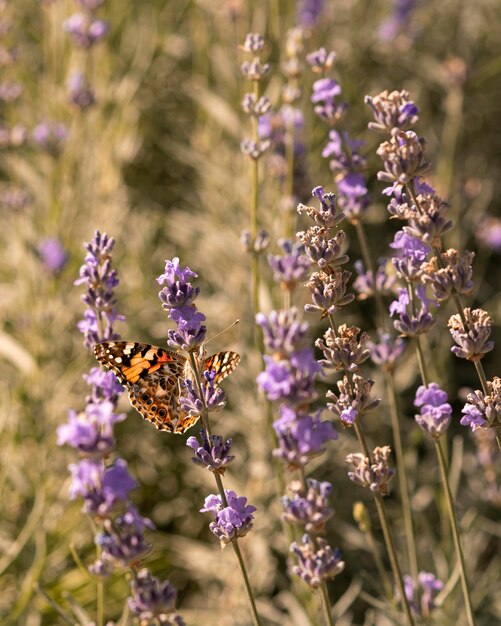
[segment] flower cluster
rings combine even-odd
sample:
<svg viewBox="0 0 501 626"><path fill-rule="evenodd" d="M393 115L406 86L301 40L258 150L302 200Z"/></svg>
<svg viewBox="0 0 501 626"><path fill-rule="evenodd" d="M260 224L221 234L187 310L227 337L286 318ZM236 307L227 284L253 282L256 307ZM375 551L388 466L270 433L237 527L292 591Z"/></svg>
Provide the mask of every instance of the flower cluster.
<svg viewBox="0 0 501 626"><path fill-rule="evenodd" d="M69 466L72 477L70 499L83 498L83 512L93 519L98 528L94 543L100 547L100 556L90 568L92 574L106 577L116 566L134 568L150 549L145 537L145 529L154 527L152 522L141 515L129 498L129 494L137 485L124 460L116 457L111 463L107 461L116 445L113 429L115 424L125 419L125 415L115 411L122 389L113 373L96 367L84 378L90 387L84 411L69 410L68 423L58 426L58 445L68 444L80 453L82 460ZM114 240L96 230L93 240L85 246L87 251L84 263L80 269L80 278L74 284L85 284L86 292L82 298L87 306L84 320L77 325L84 335L86 347L92 348L96 342L119 338L114 331L114 323L124 318L116 313L114 290L118 284L117 272L113 269L111 256ZM132 581L132 597L129 601L131 610L138 615L149 615L153 618L167 613L170 619L178 619L173 602L164 602L164 589L172 589L169 582L159 583L146 569ZM183 624L182 620L161 623ZM158 593L154 593L155 584Z"/></svg>
<svg viewBox="0 0 501 626"><path fill-rule="evenodd" d="M419 387L416 393L414 404L416 407L420 407L420 413L415 416L416 421L421 428L431 436L438 439L445 431L448 427L451 419L452 408L448 401L447 393L440 388L437 383L431 383L428 385Z"/></svg>
<svg viewBox="0 0 501 626"><path fill-rule="evenodd" d="M366 167L366 160L360 151L364 143L363 141L352 139L346 131L339 131L333 128L329 133L329 140L322 152L322 156L329 159L329 165L334 177L337 188L337 201L346 218L352 223L358 223L369 207L370 199L363 171ZM321 67L324 77L314 82L311 100L315 105L314 110L317 115L332 127L336 125L346 112L347 104L336 100L341 94L341 87L336 80L325 75L332 65L335 56L333 52L327 53L323 48L307 55L307 60L313 71L317 72Z"/></svg>
<svg viewBox="0 0 501 626"><path fill-rule="evenodd" d="M237 496L237 494L231 490L224 490L225 498L220 495L209 495L205 500L204 507L199 510L202 512L209 512L213 514L214 520L209 524L210 529L220 541L222 548L235 539L246 535L253 528L253 514L256 510L256 507L247 504L247 498Z"/></svg>
<svg viewBox="0 0 501 626"><path fill-rule="evenodd" d="M421 571L418 576L418 584L416 590L414 582L410 576L405 576L405 593L413 613L425 619L429 618L436 606L435 600L438 593L444 588L444 583L437 578L432 573Z"/></svg>
<svg viewBox="0 0 501 626"><path fill-rule="evenodd" d="M301 526L305 532L302 545L292 544L290 550L298 556L298 562L292 571L315 589L342 571L344 564L337 552L333 552L324 539L316 536L325 532L325 522L334 514L327 501L332 487L329 483L304 478L304 468L312 459L324 453L328 442L338 436L330 422L322 420L322 408L312 412L310 407L317 398L315 382L322 370L315 358L308 336L308 324L300 320L298 310L292 307L281 311L273 311L268 315L257 313L256 322L262 329L264 344L271 354L264 355L265 369L257 377L258 385L270 401L279 402L279 416L273 423L278 445L272 454L288 466L289 470L296 470L303 479L290 482L287 495L282 498L284 520L291 524ZM299 234L300 244L284 243L284 256L270 256L269 261L276 281L285 285L291 296L300 281L305 281L307 271L313 262L328 258L334 264L342 256L339 242L328 238L329 227L339 221L333 199L320 188L315 191L321 199L321 210L301 206L301 210L311 214L317 223L312 232ZM325 262L324 267L331 267Z"/></svg>
<svg viewBox="0 0 501 626"><path fill-rule="evenodd" d="M189 282L189 278L196 278L197 274L188 268L180 268L179 258L175 257L172 261L166 259L165 266L165 272L156 279L160 285L166 285L159 293L159 297L162 302L162 308L168 312L169 316L177 325L177 330L168 330L168 345L176 349L180 349L190 352L199 348L205 340L206 332L206 327L203 323L206 318L195 306L194 301L198 295L200 290Z"/></svg>

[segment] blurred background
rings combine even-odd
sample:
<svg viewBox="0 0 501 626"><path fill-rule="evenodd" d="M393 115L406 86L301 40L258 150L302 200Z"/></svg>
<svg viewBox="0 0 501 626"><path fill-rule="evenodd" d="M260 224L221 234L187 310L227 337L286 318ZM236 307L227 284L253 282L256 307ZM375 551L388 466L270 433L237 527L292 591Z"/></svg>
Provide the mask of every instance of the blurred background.
<svg viewBox="0 0 501 626"><path fill-rule="evenodd" d="M109 25L89 43L69 20L86 2L19 0L0 3L0 251L1 312L0 343L0 623L43 626L62 622L36 585L65 607L73 598L92 614L96 588L75 564L69 544L88 565L94 558L93 531L78 502L68 500L69 464L76 461L75 451L56 446L56 428L66 420L68 408L83 409L87 387L82 377L94 364L75 325L82 315L81 287L72 286L84 257L83 245L98 228L115 238L114 263L119 272L118 309L127 318L117 329L124 339L164 345L170 323L160 306L156 277L163 272L165 259L177 256L199 274L199 307L207 316L210 337L240 318L240 324L214 340L211 350L233 349L244 357L237 371L224 385L230 402L216 424L217 431L234 438L235 461L226 475L226 484L258 507L255 529L242 543L265 623L301 626L315 623L315 608L305 609L293 594L287 571L287 542L280 519L281 508L270 463L270 443L264 436L265 412L254 383L259 368L249 294L249 258L239 244L240 232L249 226L250 186L249 162L240 153L240 142L251 133L240 103L249 87L239 69L244 57L239 47L249 31L264 35L271 69L264 86L275 108L280 108L288 30L300 26L305 54L322 46L338 54L333 71L349 107L342 124L354 137L365 139L372 204L366 221L374 259L384 254L398 227L388 221L381 184L376 181L378 137L366 130L371 114L363 99L382 90L407 89L421 111L417 132L425 137L432 166L429 182L449 201L456 226L447 237L447 245L475 251L475 293L471 301L500 321L501 185L501 14L497 0L392 1L332 0L323 2L172 0L95 2L95 15ZM130 418L117 426L118 452L140 484L133 494L135 505L158 526L149 536L153 548L146 565L179 588L179 607L188 624L244 625L250 622L231 550L222 552L199 508L214 489L211 477L193 465L183 437L158 432L123 401ZM458 418L450 431L451 469L479 626L501 623L500 491L496 487L499 463L489 444L457 423L466 390L478 388L474 369L452 357L445 325L450 309L431 337L433 358ZM370 502L367 495L347 481L344 456L355 449L352 434L344 432L309 474L333 481L336 516L329 526L329 541L343 550L346 570L330 587L333 604L339 603L337 625L392 624L378 604L379 586L366 541L351 517L355 499ZM417 383L417 365L409 352L398 376L419 549L430 570L447 579L451 540L436 503L438 477L431 448L414 426L411 399ZM310 94L313 75L306 66L301 76L304 148L295 201L309 204L313 186L335 191L327 160L321 157L329 129L313 115ZM261 160L260 224L271 233L273 252L283 232L283 191L271 153ZM107 583L107 619L119 618L129 585L118 573ZM388 444L391 430L384 401L365 426L374 445ZM374 307L369 300L348 307L346 322L374 332ZM262 307L267 310L280 305L280 294L263 262ZM458 588L434 624L462 624ZM397 538L402 534L397 495L387 499ZM489 380L500 370L495 350L484 361ZM360 257L354 235L346 224L352 261ZM324 330L311 318L314 338ZM385 391L376 371L377 393Z"/></svg>

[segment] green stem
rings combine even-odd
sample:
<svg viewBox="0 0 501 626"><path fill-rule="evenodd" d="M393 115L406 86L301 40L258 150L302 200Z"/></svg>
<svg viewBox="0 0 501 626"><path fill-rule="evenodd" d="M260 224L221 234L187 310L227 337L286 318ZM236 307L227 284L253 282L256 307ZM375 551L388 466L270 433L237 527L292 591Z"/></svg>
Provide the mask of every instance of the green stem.
<svg viewBox="0 0 501 626"><path fill-rule="evenodd" d="M409 566L410 572L416 586L417 585L418 569L417 554L410 498L410 494L405 465L405 461L400 430L397 396L396 390L392 373L385 370L385 378L390 404L390 413L392 426L398 478L401 498Z"/></svg>
<svg viewBox="0 0 501 626"><path fill-rule="evenodd" d="M361 251L365 266L373 278L374 288L374 293L376 305L377 324L379 328L384 329L387 324L387 316L385 315L384 306L382 295L377 288L376 281L376 274L372 260L363 224L359 221L354 223Z"/></svg>
<svg viewBox="0 0 501 626"><path fill-rule="evenodd" d="M263 626L258 614L252 589L249 580L246 567L238 543L237 536L231 542L238 560L244 584L249 601L254 626ZM191 351L189 355L191 367L199 395L204 405L201 417L203 425L207 432L207 438L211 449L213 448L208 415L208 410L206 405L200 377L199 367L195 356ZM221 475L214 471L214 476L223 506L227 508L228 504Z"/></svg>
<svg viewBox="0 0 501 626"><path fill-rule="evenodd" d="M375 500L378 513L388 554L396 585L398 589L400 600L406 619L408 626L414 626L414 622L406 595L402 576L395 548L391 534L383 498L380 493L375 493Z"/></svg>
<svg viewBox="0 0 501 626"><path fill-rule="evenodd" d="M262 626L262 623L259 614L258 614L253 592L251 587L246 568L245 563L243 559L236 537L231 543L237 557L244 582L244 584L251 609L251 613L254 625L257 626Z"/></svg>
<svg viewBox="0 0 501 626"><path fill-rule="evenodd" d="M459 563L461 584L465 604L467 620L469 626L475 626L469 591L469 587L466 572L458 525L455 512L453 500L448 479L448 474L446 461L439 439L434 439L436 453L439 464L440 472L444 493L446 497L446 504L452 531L455 548Z"/></svg>
<svg viewBox="0 0 501 626"><path fill-rule="evenodd" d="M334 626L334 622L333 620L331 607L326 583L324 582L320 587L322 602L323 611L326 623L330 626Z"/></svg>

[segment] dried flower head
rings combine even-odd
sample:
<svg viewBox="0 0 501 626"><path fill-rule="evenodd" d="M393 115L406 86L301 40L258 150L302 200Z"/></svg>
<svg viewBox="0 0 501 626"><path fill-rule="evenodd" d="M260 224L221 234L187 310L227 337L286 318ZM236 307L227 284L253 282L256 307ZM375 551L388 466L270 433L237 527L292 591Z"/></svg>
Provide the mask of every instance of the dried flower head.
<svg viewBox="0 0 501 626"><path fill-rule="evenodd" d="M389 483L395 475L395 469L389 466L388 461L391 451L390 446L374 448L370 459L361 453L355 453L347 455L346 462L354 468L354 471L348 472L348 476L352 481L365 487L369 487L372 492L385 496L389 494Z"/></svg>
<svg viewBox="0 0 501 626"><path fill-rule="evenodd" d="M457 357L467 359L475 362L479 362L485 354L493 349L495 341L489 340L491 333L493 324L493 320L485 310L465 308L464 312L465 324L459 314L451 316L448 323L449 330L457 346L453 346L451 350Z"/></svg>
<svg viewBox="0 0 501 626"><path fill-rule="evenodd" d="M324 341L317 339L315 343L315 347L322 349L325 359L318 361L325 369L334 369L338 371L346 370L344 371L357 372L359 369L359 365L365 361L370 355L370 351L366 346L369 336L364 331L361 335L359 328L343 324L338 328L336 333L332 328L327 329L324 335Z"/></svg>
<svg viewBox="0 0 501 626"><path fill-rule="evenodd" d="M334 402L327 403L327 407L340 419L344 426L348 427L352 426L356 419L376 408L381 403L380 399L371 399L370 396L374 381L370 379L365 379L361 376L355 374L352 376L345 375L337 384L339 395L337 395L331 390L327 391L326 397Z"/></svg>
<svg viewBox="0 0 501 626"><path fill-rule="evenodd" d="M462 410L464 415L460 421L461 425L470 426L473 432L478 428L499 427L501 424L501 378L495 376L492 381L487 381L488 394L484 394L483 391L477 390L467 395L467 402Z"/></svg>
<svg viewBox="0 0 501 626"><path fill-rule="evenodd" d="M450 249L440 254L439 258L434 257L422 266L423 274L422 278L423 282L431 285L434 296L438 301L442 302L448 300L453 294L462 295L471 295L473 286L473 282L472 278L473 274L472 264L475 254L467 250L461 254L456 249Z"/></svg>
<svg viewBox="0 0 501 626"><path fill-rule="evenodd" d="M368 124L369 129L379 132L390 132L395 128L405 130L416 124L418 120L418 108L413 101L409 99L410 94L406 90L389 92L385 90L373 97L366 96L365 101L371 108L376 121Z"/></svg>

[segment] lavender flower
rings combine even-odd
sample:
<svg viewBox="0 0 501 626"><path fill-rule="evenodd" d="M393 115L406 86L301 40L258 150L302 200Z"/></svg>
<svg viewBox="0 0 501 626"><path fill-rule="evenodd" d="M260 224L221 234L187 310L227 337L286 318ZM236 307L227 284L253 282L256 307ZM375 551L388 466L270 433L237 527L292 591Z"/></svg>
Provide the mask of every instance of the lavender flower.
<svg viewBox="0 0 501 626"><path fill-rule="evenodd" d="M345 563L342 561L341 552L337 549L333 551L326 541L320 537L313 540L309 535L305 534L302 539L301 545L296 542L292 543L290 549L298 558L298 565L293 567L293 572L308 584L313 589L317 589L326 581L333 578L343 571Z"/></svg>
<svg viewBox="0 0 501 626"><path fill-rule="evenodd" d="M68 258L68 254L59 240L55 237L51 237L45 239L40 242L37 248L44 266L50 273L55 274L59 273L63 269L67 262Z"/></svg>
<svg viewBox="0 0 501 626"><path fill-rule="evenodd" d="M273 271L274 279L282 284L287 290L292 291L296 288L297 284L305 279L310 265L310 261L304 254L304 247L286 240L281 240L280 244L284 252L283 256L277 255L268 255L268 261Z"/></svg>
<svg viewBox="0 0 501 626"><path fill-rule="evenodd" d="M216 370L208 370L203 373L203 381L201 381L202 391L202 397L197 387L190 379L184 381L185 390L180 398L180 405L182 410L192 417L198 417L206 410L210 412L221 410L225 405L225 394L223 390L215 385Z"/></svg>
<svg viewBox="0 0 501 626"><path fill-rule="evenodd" d="M415 589L412 577L408 576L404 576L405 586L405 594L409 602L410 607L415 614L420 616L425 619L430 617L431 614L436 607L435 600L437 593L443 589L444 583L435 577L432 573L421 571L418 575L418 589Z"/></svg>
<svg viewBox="0 0 501 626"><path fill-rule="evenodd" d="M114 290L118 284L117 272L111 266L111 254L114 244L114 240L96 230L93 240L85 246L87 253L84 263L80 269L80 278L73 283L76 285L85 284L88 292L81 297L88 307L84 313L84 319L78 323L78 327L85 337L84 344L89 348L93 347L99 341L117 340L120 336L114 332L113 326L116 321L122 321L124 316L118 315L115 303Z"/></svg>
<svg viewBox="0 0 501 626"><path fill-rule="evenodd" d="M175 607L177 592L175 588L168 580L162 581L153 576L149 570L144 568L135 574L131 582L131 596L128 600L128 605L131 612L139 618L141 624L148 624L157 622L163 625L184 626L184 622L179 614L175 613Z"/></svg>
<svg viewBox="0 0 501 626"><path fill-rule="evenodd" d="M485 354L493 349L495 341L489 340L492 328L493 321L486 311L479 309L475 309L465 308L463 312L465 323L459 314L451 316L448 323L449 330L457 346L453 346L451 350L457 357L466 359L479 363Z"/></svg>
<svg viewBox="0 0 501 626"><path fill-rule="evenodd" d="M328 482L322 482L309 478L306 482L307 487L306 491L301 481L292 481L289 485L289 489L291 493L291 497L287 496L282 497L282 503L284 510L283 518L286 523L300 525L309 533L324 532L325 522L333 516L334 512L332 508L328 506L328 498L332 489L332 485Z"/></svg>
<svg viewBox="0 0 501 626"><path fill-rule="evenodd" d="M314 27L321 15L324 5L324 0L300 0L297 9L297 22L302 26L308 28Z"/></svg>
<svg viewBox="0 0 501 626"><path fill-rule="evenodd" d="M501 424L501 378L495 376L492 381L487 381L488 394L484 394L483 391L477 390L467 395L467 402L462 410L464 415L460 421L462 425L471 427L473 432L478 428L484 428L493 427L498 428Z"/></svg>
<svg viewBox="0 0 501 626"><path fill-rule="evenodd" d="M456 249L450 249L440 254L440 261L436 256L422 266L423 274L422 280L426 284L430 284L433 290L434 297L441 302L448 300L453 294L462 295L471 295L473 286L473 282L472 277L473 273L472 264L474 256L473 252L466 251L460 255Z"/></svg>
<svg viewBox="0 0 501 626"><path fill-rule="evenodd" d="M366 270L362 261L360 260L355 261L354 268L358 275L353 283L353 287L359 294L358 298L363 300L373 296L377 293L384 295L388 295L392 294L396 279L395 275L387 272L388 261L385 257L378 260L378 265L375 278L370 270Z"/></svg>
<svg viewBox="0 0 501 626"><path fill-rule="evenodd" d="M68 136L68 130L64 124L57 122L43 122L34 127L32 133L32 137L36 144L37 144L48 152L54 155L58 155L62 149Z"/></svg>
<svg viewBox="0 0 501 626"><path fill-rule="evenodd" d="M63 27L65 31L70 35L75 46L86 49L89 48L104 38L108 31L109 25L106 21L96 18L90 13L82 13L78 12L73 14L64 22Z"/></svg>
<svg viewBox="0 0 501 626"><path fill-rule="evenodd" d="M131 477L128 471L126 462L118 458L113 465L106 467L102 461L95 461L88 459L83 459L78 463L69 465L72 476L72 482L70 488L70 498L75 499L78 495L84 499L83 511L89 515L102 518L107 516L118 504L127 502L129 492L137 486L137 482Z"/></svg>
<svg viewBox="0 0 501 626"><path fill-rule="evenodd" d="M395 470L389 466L388 459L391 453L391 446L375 447L370 458L361 453L355 453L347 455L346 460L348 464L353 466L354 471L348 472L348 476L352 481L365 487L369 487L372 492L385 496L389 494L389 483L395 475Z"/></svg>
<svg viewBox="0 0 501 626"><path fill-rule="evenodd" d="M380 403L381 399L370 399L370 393L375 381L369 379L365 379L361 376L355 374L350 377L345 375L342 380L338 381L337 386L339 390L339 395L337 395L331 390L327 391L326 397L334 402L327 403L327 407L340 419L344 426L348 427L352 426L356 419L376 408Z"/></svg>
<svg viewBox="0 0 501 626"><path fill-rule="evenodd" d="M306 345L308 329L308 323L298 321L298 310L295 308L279 311L272 311L267 315L260 313L256 314L256 323L262 328L264 342L266 347L274 352L278 357L283 357Z"/></svg>
<svg viewBox="0 0 501 626"><path fill-rule="evenodd" d="M351 293L346 293L349 280L351 276L351 272L338 268L333 268L332 273L322 272L316 272L312 274L307 285L311 292L312 304L305 304L305 312L317 312L321 313L322 318L334 314L354 300L355 295Z"/></svg>
<svg viewBox="0 0 501 626"><path fill-rule="evenodd" d="M220 495L209 495L205 500L204 507L199 511L212 513L215 519L209 526L211 531L219 538L222 549L235 538L244 536L252 529L253 513L258 509L251 505L247 505L247 498L243 497L239 497L231 490L225 490L225 494L227 501L227 505L223 504L222 499Z"/></svg>
<svg viewBox="0 0 501 626"><path fill-rule="evenodd" d="M403 353L407 344L404 339L400 337L394 338L388 333L380 332L378 334L379 343L369 341L367 345L371 353L371 360L377 365L389 371L393 371L395 363Z"/></svg>
<svg viewBox="0 0 501 626"><path fill-rule="evenodd" d="M330 70L335 60L336 56L335 51L330 51L327 53L326 49L322 47L306 55L306 60L314 73L323 74Z"/></svg>
<svg viewBox="0 0 501 626"><path fill-rule="evenodd" d="M436 319L428 309L429 305L429 301L426 297L424 285L417 285L416 290L421 305L418 311L413 308L410 301L408 290L402 289L398 289L398 300L392 302L390 306L390 317L399 316L394 322L394 326L402 335L410 337L428 332L436 324Z"/></svg>
<svg viewBox="0 0 501 626"><path fill-rule="evenodd" d="M405 130L415 125L418 120L418 107L409 98L410 94L406 90L389 92L385 90L373 97L366 96L365 101L372 109L375 121L368 124L370 129L379 132L390 132L395 128Z"/></svg>
<svg viewBox="0 0 501 626"><path fill-rule="evenodd" d="M437 383L431 383L426 386L421 386L417 389L414 406L421 407L419 414L415 415L416 423L426 432L433 437L438 439L446 430L450 423L452 411L452 407L447 401L447 393L440 388Z"/></svg>
<svg viewBox="0 0 501 626"><path fill-rule="evenodd" d="M359 369L359 365L365 361L370 355L370 351L365 347L369 337L365 332L358 337L360 333L360 329L356 327L351 327L344 324L338 328L336 333L331 327L324 334L325 342L320 339L316 339L315 346L323 351L325 359L318 361L325 369L334 369L338 371L346 370L344 371L357 372Z"/></svg>
<svg viewBox="0 0 501 626"><path fill-rule="evenodd" d="M276 433L279 447L273 451L273 455L287 464L292 468L305 467L312 458L324 453L327 441L337 439L338 435L330 422L321 420L322 410L318 410L313 416L302 410L296 410L283 403L280 408L280 417L272 424Z"/></svg>
<svg viewBox="0 0 501 626"><path fill-rule="evenodd" d="M197 274L187 267L182 269L179 264L179 258L175 257L172 261L166 259L165 272L157 280L160 285L167 284L159 293L163 308L168 312L169 316L177 325L177 330L168 330L168 345L174 348L192 351L199 347L205 339L206 326L201 323L207 318L197 310L194 301L200 291L187 280L192 277L196 278Z"/></svg>
<svg viewBox="0 0 501 626"><path fill-rule="evenodd" d="M264 354L265 370L258 375L257 380L259 386L266 395L270 401L282 401L300 404L311 402L316 396L314 388L314 381L317 374L321 372L321 368L316 361L311 348L307 347L289 355L288 359L277 360Z"/></svg>
<svg viewBox="0 0 501 626"><path fill-rule="evenodd" d="M409 282L414 282L419 281L423 273L422 265L426 260L428 255L431 251L431 248L419 239L410 235L404 231L399 231L394 235L394 240L389 246L397 251L392 258L392 262L398 276Z"/></svg>
<svg viewBox="0 0 501 626"><path fill-rule="evenodd" d="M194 450L195 456L191 458L193 462L202 466L212 472L223 475L229 464L233 461L235 457L229 454L231 449L232 439L228 438L224 444L223 439L220 435L211 435L209 438L204 428L200 430L201 444L196 437L192 436L187 439L186 445Z"/></svg>
<svg viewBox="0 0 501 626"><path fill-rule="evenodd" d="M76 73L72 74L68 81L67 85L68 89L70 102L81 110L87 109L88 108L95 104L95 96L85 77L80 71Z"/></svg>
<svg viewBox="0 0 501 626"><path fill-rule="evenodd" d="M315 104L314 111L323 120L331 124L337 122L343 115L347 107L346 103L336 101L336 99L341 93L341 88L338 82L331 78L321 78L313 83L313 93L311 97L311 102Z"/></svg>
<svg viewBox="0 0 501 626"><path fill-rule="evenodd" d="M104 530L96 535L95 542L102 548L102 555L101 560L105 563L110 562L125 566L130 566L140 560L150 551L150 547L145 540L144 533L146 528L154 529L153 523L147 518L142 517L134 506L130 504L125 513L112 520L108 518L103 521Z"/></svg>
<svg viewBox="0 0 501 626"><path fill-rule="evenodd" d="M297 210L299 214L306 213L317 225L323 229L330 229L338 225L345 217L343 212L338 210L335 200L335 195L331 192L324 192L323 187L317 186L312 191L312 196L318 199L320 203L320 209L314 207L301 204L298 205Z"/></svg>

